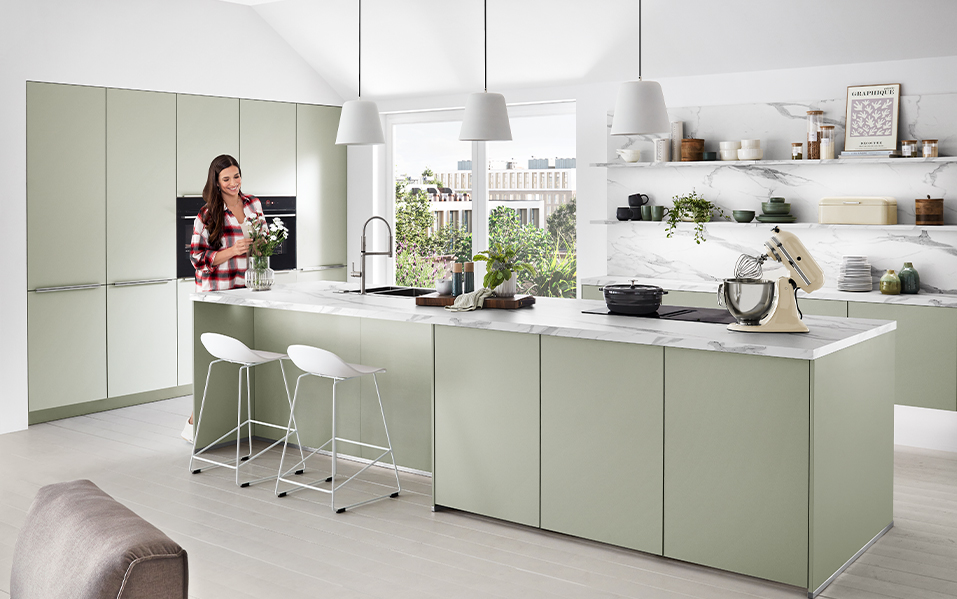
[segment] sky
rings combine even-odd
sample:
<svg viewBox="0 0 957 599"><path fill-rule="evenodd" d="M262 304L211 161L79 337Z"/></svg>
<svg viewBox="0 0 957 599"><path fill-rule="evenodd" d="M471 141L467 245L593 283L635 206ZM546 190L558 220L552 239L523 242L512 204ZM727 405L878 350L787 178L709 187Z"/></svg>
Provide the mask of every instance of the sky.
<svg viewBox="0 0 957 599"><path fill-rule="evenodd" d="M394 146L395 174L419 177L426 167L436 172L457 170L458 160L469 160L471 156L471 143L457 140L462 121L398 124L394 128ZM516 160L521 168L527 168L528 158L575 158L575 114L510 118L513 140L509 142L488 142L488 160Z"/></svg>

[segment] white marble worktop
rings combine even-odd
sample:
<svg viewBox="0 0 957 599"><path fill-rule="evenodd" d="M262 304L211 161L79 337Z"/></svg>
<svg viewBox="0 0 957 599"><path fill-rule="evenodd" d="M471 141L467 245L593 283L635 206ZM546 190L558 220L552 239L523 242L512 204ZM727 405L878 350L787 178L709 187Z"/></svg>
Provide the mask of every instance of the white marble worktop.
<svg viewBox="0 0 957 599"><path fill-rule="evenodd" d="M355 288L354 284L331 282L312 282L276 286L270 291L258 292L242 289L219 292L196 293L191 296L193 301L418 323L445 326L469 327L508 332L526 333L680 348L809 360L816 359L896 329L896 322L808 316L804 319L811 332L805 334L787 333L746 333L727 330L726 325L649 319L621 316L581 314L583 310L605 307L603 301L550 298L537 298L535 306L514 310L479 310L471 312L451 312L439 307L416 306L413 298L365 296L341 293L343 289Z"/></svg>
<svg viewBox="0 0 957 599"><path fill-rule="evenodd" d="M957 308L957 295L930 293L887 295L881 293L876 289L869 292L848 292L825 288L820 289L810 294L799 290L798 297L812 299L922 306ZM593 285L597 286L617 284L627 284L634 280L637 284L654 285L670 291L682 291L716 293L720 281L699 281L617 276L584 277L580 282L584 285Z"/></svg>

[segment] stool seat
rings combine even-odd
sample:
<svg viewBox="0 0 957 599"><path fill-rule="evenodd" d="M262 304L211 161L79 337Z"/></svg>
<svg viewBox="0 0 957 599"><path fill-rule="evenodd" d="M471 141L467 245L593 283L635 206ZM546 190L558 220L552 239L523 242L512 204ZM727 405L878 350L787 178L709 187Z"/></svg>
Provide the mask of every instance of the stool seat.
<svg viewBox="0 0 957 599"><path fill-rule="evenodd" d="M295 436L296 443L300 450L300 454L304 456L293 413L292 404L283 364L283 360L290 359L286 354L252 349L239 340L222 334L208 332L201 335L201 341L208 352L216 359L210 362L193 440L193 449L189 465L190 471L194 474L216 467L225 467L236 471L236 485L243 487L274 478L269 476L246 482L240 484L239 467L251 462L279 444L287 442L290 436ZM237 422L236 426L197 452L197 441L201 428L207 393L213 365L219 362L225 362L239 365L239 383L237 405ZM249 368L279 361L288 405L290 409L290 419L288 425L283 425L252 419L251 392L249 374ZM283 436L253 456L252 450L253 425L259 425L283 431ZM236 451L235 460L227 462L201 455L234 433L236 434ZM249 450L245 456L240 457L240 449L243 426L247 426ZM246 377L246 420L242 419L242 391L244 370ZM211 465L201 468L193 469L194 460Z"/></svg>
<svg viewBox="0 0 957 599"><path fill-rule="evenodd" d="M376 375L386 372L385 368L348 363L335 354L324 349L303 345L292 345L287 348L288 358L304 373L298 377L291 405L290 426L292 422L301 382L304 377L313 376L332 379L332 417L331 421L332 437L320 447L313 450L292 468L285 470L286 444L284 444L276 486L277 496L282 497L299 490L310 489L331 494L331 507L334 512L341 513L347 509L389 497L394 498L402 492ZM343 381L371 374L374 382L386 439L386 447L337 436L336 414L337 408L336 386ZM336 491L352 481L370 467L383 460L387 455L390 459L396 482L395 491L343 507L336 507ZM337 482L338 443L346 443L355 446L378 450L380 454L343 482ZM304 470L306 459L323 450L331 445L331 476L308 483L304 483L286 478L289 473L301 474ZM295 487L290 490L279 492L279 482L287 482ZM331 483L327 489L316 485L323 483Z"/></svg>

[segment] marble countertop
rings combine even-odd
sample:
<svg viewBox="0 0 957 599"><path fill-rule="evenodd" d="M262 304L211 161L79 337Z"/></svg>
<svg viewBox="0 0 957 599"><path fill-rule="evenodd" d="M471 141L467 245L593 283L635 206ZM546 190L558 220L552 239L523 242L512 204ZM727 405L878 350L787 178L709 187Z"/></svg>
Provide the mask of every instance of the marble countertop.
<svg viewBox="0 0 957 599"><path fill-rule="evenodd" d="M876 290L868 292L846 292L833 289L823 288L809 294L799 291L798 298L907 305L920 306L957 308L957 296L952 295L929 293L890 295L885 295ZM651 278L612 276L585 277L580 281L584 285L597 285L626 284L633 280L638 284L655 285L670 291L686 291L716 293L719 281L688 281Z"/></svg>
<svg viewBox="0 0 957 599"><path fill-rule="evenodd" d="M193 301L368 318L447 326L453 326L660 346L810 360L816 359L896 329L896 322L811 316L804 317L810 330L808 334L782 333L747 333L728 331L725 325L637 318L633 317L581 314L585 310L605 307L603 301L550 298L537 298L535 306L514 310L481 310L470 312L451 312L439 307L416 306L413 298L365 296L340 292L345 289L355 289L355 284L332 282L312 282L275 286L271 291L255 292L245 289L191 294Z"/></svg>

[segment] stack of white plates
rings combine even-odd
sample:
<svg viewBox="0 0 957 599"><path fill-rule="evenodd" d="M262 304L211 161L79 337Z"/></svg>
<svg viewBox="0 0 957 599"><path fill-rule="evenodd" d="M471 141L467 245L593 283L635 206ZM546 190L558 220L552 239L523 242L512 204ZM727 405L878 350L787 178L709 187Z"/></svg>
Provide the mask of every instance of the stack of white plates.
<svg viewBox="0 0 957 599"><path fill-rule="evenodd" d="M867 256L845 255L843 258L838 281L838 289L842 291L871 291L873 288L873 282L871 274L871 267L867 260Z"/></svg>

